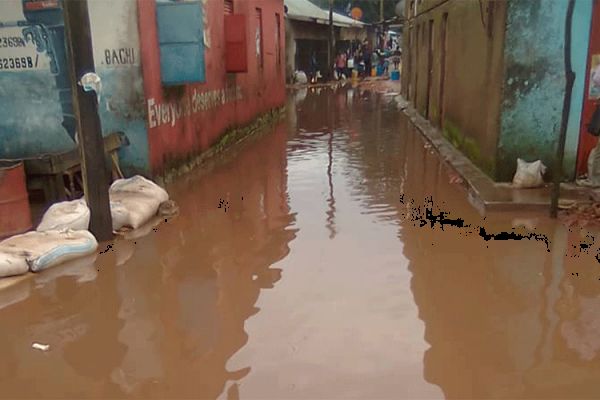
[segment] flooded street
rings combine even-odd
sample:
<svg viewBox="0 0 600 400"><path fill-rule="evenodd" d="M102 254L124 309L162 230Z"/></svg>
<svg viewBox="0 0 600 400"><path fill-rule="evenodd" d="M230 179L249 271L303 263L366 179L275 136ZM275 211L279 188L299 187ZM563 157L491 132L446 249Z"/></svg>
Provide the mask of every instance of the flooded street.
<svg viewBox="0 0 600 400"><path fill-rule="evenodd" d="M577 398L600 397L600 264L579 246L583 238L540 214L500 214L481 217L467 199L467 192L398 110L391 96L347 86L336 91L326 88L290 92L286 118L272 130L242 143L199 170L182 177L167 188L180 208L179 216L148 230L148 234L101 246L101 254L40 273L0 292L0 398L128 398L132 397L220 399ZM529 225L549 238L549 247L541 240L485 240L478 229L417 222L407 216L430 199L434 209L492 234L510 230L515 225ZM31 348L33 341L50 345L46 352Z"/></svg>

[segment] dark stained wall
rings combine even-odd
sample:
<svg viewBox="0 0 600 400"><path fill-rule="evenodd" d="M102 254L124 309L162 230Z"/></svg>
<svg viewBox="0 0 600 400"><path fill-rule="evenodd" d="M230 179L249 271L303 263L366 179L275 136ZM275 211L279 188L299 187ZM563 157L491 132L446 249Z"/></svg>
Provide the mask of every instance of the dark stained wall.
<svg viewBox="0 0 600 400"><path fill-rule="evenodd" d="M421 2L407 1L408 28L404 33L403 87L404 93L420 112L443 130L447 138L476 164L491 176L495 177L495 165L499 128L499 118L502 88L504 28L506 16L506 3L496 1L426 0ZM444 23L446 27L444 40Z"/></svg>

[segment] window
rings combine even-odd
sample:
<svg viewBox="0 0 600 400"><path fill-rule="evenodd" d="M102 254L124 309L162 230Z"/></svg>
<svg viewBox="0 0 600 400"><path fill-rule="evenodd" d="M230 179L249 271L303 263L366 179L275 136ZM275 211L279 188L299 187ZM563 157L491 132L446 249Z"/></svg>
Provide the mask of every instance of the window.
<svg viewBox="0 0 600 400"><path fill-rule="evenodd" d="M280 15L281 14L277 13L275 14L276 18L276 59L277 65L281 65L281 26Z"/></svg>
<svg viewBox="0 0 600 400"><path fill-rule="evenodd" d="M255 39L256 41L256 51L258 64L261 69L264 64L263 49L263 40L262 17L262 11L260 8L256 8L256 35Z"/></svg>
<svg viewBox="0 0 600 400"><path fill-rule="evenodd" d="M224 0L224 14L227 15L233 15L234 13L234 7L233 0Z"/></svg>
<svg viewBox="0 0 600 400"><path fill-rule="evenodd" d="M199 1L192 2L157 2L156 16L160 55L160 70L162 83L166 86L175 86L193 82L205 82L205 61L204 56L205 46L203 40L203 23L204 13Z"/></svg>

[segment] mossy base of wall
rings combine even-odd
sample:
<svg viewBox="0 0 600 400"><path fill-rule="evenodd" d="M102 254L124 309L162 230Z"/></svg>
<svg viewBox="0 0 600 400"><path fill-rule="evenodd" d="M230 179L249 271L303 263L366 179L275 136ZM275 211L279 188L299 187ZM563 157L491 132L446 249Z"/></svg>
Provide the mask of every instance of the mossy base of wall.
<svg viewBox="0 0 600 400"><path fill-rule="evenodd" d="M272 109L256 118L253 122L242 127L236 127L226 130L221 136L219 140L208 149L197 154L194 154L184 158L172 160L167 163L162 173L154 178L159 184L164 185L173 181L178 177L188 173L197 167L235 145L249 138L268 132L267 128L273 125L280 120L284 116L285 107L281 107Z"/></svg>
<svg viewBox="0 0 600 400"><path fill-rule="evenodd" d="M458 127L451 122L446 120L444 124L443 135L453 146L459 150L492 179L496 179L496 166L494 160L482 156L478 144L474 139L466 137L460 130Z"/></svg>

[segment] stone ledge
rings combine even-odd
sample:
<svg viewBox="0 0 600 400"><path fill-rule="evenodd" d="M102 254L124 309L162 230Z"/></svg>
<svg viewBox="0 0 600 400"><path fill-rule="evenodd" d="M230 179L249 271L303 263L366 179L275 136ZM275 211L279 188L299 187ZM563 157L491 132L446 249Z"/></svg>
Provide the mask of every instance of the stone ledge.
<svg viewBox="0 0 600 400"><path fill-rule="evenodd" d="M530 211L549 212L550 202L551 185L547 183L544 187L532 189L520 189L512 187L510 183L498 183L493 180L476 166L461 152L445 139L439 129L435 127L416 111L414 107L401 96L397 96L396 101L403 113L417 129L433 146L446 164L453 168L461 177L468 192L468 198L471 204L483 215L487 212L502 211ZM568 205L580 201L589 201L592 191L588 188L578 186L572 183L562 183L561 189L560 205Z"/></svg>

